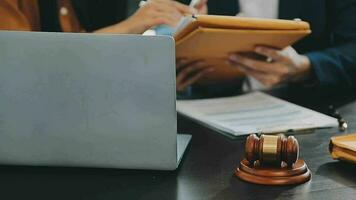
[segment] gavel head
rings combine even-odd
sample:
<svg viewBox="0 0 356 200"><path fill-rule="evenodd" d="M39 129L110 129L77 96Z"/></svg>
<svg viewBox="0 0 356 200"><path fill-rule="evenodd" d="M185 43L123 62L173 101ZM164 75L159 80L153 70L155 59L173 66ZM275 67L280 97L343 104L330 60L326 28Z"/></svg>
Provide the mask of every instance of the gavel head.
<svg viewBox="0 0 356 200"><path fill-rule="evenodd" d="M291 167L298 160L299 154L299 146L298 142L294 136L290 136L286 137L287 136L281 134L279 135L262 135L258 138L256 134L252 134L247 137L245 149L246 158L252 166L255 164L255 161L259 161L260 165L266 165L270 164L275 165L280 165L284 162Z"/></svg>

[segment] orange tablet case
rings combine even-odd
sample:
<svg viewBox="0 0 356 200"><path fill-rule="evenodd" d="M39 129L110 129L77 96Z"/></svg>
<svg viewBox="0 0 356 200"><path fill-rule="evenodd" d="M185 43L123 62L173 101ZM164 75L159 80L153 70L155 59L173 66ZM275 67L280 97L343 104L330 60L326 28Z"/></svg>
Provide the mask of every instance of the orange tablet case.
<svg viewBox="0 0 356 200"><path fill-rule="evenodd" d="M309 23L298 20L259 19L255 18L248 18L225 16L197 15L199 16L193 16L191 22L181 30L175 34L176 46L176 51L177 57L202 58L222 58L227 57L228 53L235 52L247 52L252 51L256 45L264 45L279 48L283 48L291 45L311 32Z"/></svg>
<svg viewBox="0 0 356 200"><path fill-rule="evenodd" d="M297 41L311 33L310 27L308 23L303 21L297 20L264 19L252 18L247 18L231 16L197 15L190 18L188 24L174 35L176 42L176 54L177 58L181 58L204 59L208 62L220 63L216 70L212 74L205 78L202 82L212 82L222 80L228 80L242 75L240 71L230 67L224 63L229 53L234 52L252 52L255 46L260 45L270 46L281 49L293 44Z"/></svg>

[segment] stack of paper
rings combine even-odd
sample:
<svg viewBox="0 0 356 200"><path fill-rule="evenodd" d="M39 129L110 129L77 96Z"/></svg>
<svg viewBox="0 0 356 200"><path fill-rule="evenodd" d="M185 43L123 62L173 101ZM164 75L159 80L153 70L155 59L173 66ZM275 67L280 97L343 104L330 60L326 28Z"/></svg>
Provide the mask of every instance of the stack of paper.
<svg viewBox="0 0 356 200"><path fill-rule="evenodd" d="M344 135L340 136L332 137L330 141L329 150L333 159L339 159L339 160L351 162L356 164L356 134L347 134L349 135Z"/></svg>
<svg viewBox="0 0 356 200"><path fill-rule="evenodd" d="M260 92L255 92L245 95L233 97L201 100L181 100L177 102L177 110L179 113L220 131L236 136L254 133L277 133L309 129L333 127L337 127L338 125L337 119L328 116L311 110L268 95Z"/></svg>

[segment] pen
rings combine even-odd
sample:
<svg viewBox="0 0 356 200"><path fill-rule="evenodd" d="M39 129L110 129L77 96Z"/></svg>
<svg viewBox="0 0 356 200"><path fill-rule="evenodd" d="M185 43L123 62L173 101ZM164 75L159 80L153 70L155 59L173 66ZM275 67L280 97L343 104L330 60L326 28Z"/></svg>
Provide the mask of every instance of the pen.
<svg viewBox="0 0 356 200"><path fill-rule="evenodd" d="M341 115L335 108L333 105L330 105L329 107L329 111L328 111L331 116L336 118L338 121L339 125L339 129L340 131L344 131L348 128L348 124L347 123Z"/></svg>
<svg viewBox="0 0 356 200"><path fill-rule="evenodd" d="M160 26L153 27L149 30L148 30L143 34L146 35L172 35L177 31L177 27L180 27L180 24L182 24L184 20L184 18L183 16L179 22L178 22L177 26L173 29L170 27L163 25L158 25ZM202 0L191 0L189 7L193 8L197 6L201 1ZM138 5L140 8L146 5L150 0L141 0Z"/></svg>
<svg viewBox="0 0 356 200"><path fill-rule="evenodd" d="M194 8L195 7L199 4L201 0L191 0L190 4L189 5L189 6Z"/></svg>
<svg viewBox="0 0 356 200"><path fill-rule="evenodd" d="M148 1L142 0L139 2L139 7L143 7L147 2Z"/></svg>

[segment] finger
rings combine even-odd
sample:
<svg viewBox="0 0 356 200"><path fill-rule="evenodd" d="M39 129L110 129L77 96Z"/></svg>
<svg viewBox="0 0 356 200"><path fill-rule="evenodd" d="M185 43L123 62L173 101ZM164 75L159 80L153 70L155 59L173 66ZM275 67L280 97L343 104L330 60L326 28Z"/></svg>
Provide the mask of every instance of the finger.
<svg viewBox="0 0 356 200"><path fill-rule="evenodd" d="M188 6L184 4L180 3L176 1L168 0L153 0L155 1L150 0L153 2L157 2L156 3L168 5L175 8L177 11L184 15L185 14L196 14L197 12L198 11L194 8Z"/></svg>
<svg viewBox="0 0 356 200"><path fill-rule="evenodd" d="M278 81L276 76L267 74L260 73L249 69L242 66L240 66L239 69L248 76L252 77L262 84L268 87L270 87L274 86L277 82Z"/></svg>
<svg viewBox="0 0 356 200"><path fill-rule="evenodd" d="M282 53L282 51L275 49L267 47L259 46L258 45L255 49L255 52L258 54L265 56L269 58L271 58L276 61L284 61L288 58Z"/></svg>
<svg viewBox="0 0 356 200"><path fill-rule="evenodd" d="M282 81L278 76L268 75L264 75L256 73L252 73L249 75L258 81L265 86L269 87L273 87L280 84Z"/></svg>
<svg viewBox="0 0 356 200"><path fill-rule="evenodd" d="M264 75L268 74L260 71L257 71L248 67L245 66L241 64L235 63L228 61L228 63L229 65L238 69L242 72L246 74L247 75L249 75L251 73L258 73L262 75Z"/></svg>
<svg viewBox="0 0 356 200"><path fill-rule="evenodd" d="M251 77L252 77L258 81L262 84L268 87L272 87L276 85L281 83L283 81L281 77L276 75L267 74L261 73L251 70L250 70L247 68L242 67L240 68L242 72Z"/></svg>
<svg viewBox="0 0 356 200"><path fill-rule="evenodd" d="M170 0L169 1L165 0L161 2L156 2L152 3L154 6L155 10L156 10L162 13L169 14L173 15L177 17L181 17L183 16L181 12L172 4Z"/></svg>
<svg viewBox="0 0 356 200"><path fill-rule="evenodd" d="M210 67L212 66L207 65L203 62L199 62L193 65L190 65L182 69L178 74L176 78L178 84L179 83L180 83L187 79L189 77L193 75L206 68Z"/></svg>
<svg viewBox="0 0 356 200"><path fill-rule="evenodd" d="M171 2L175 8L176 7L182 14L189 14L194 15L192 14L197 14L197 10L196 9L183 4L176 1L171 1Z"/></svg>
<svg viewBox="0 0 356 200"><path fill-rule="evenodd" d="M267 72L269 71L268 67L269 68L273 69L272 68L271 64L269 63L264 62L249 58L245 56L243 56L239 54L231 54L229 57L229 61L233 63L240 64L238 65L243 65L248 68L250 68L254 70L263 72Z"/></svg>
<svg viewBox="0 0 356 200"><path fill-rule="evenodd" d="M150 28L158 25L163 25L174 26L175 22L167 18L161 17L155 17L151 19L151 23L149 24L151 24Z"/></svg>
<svg viewBox="0 0 356 200"><path fill-rule="evenodd" d="M177 64L176 68L179 70L183 68L185 68L191 65L197 64L199 62L203 62L203 60L199 59L191 60L193 59L179 59L178 61L177 59Z"/></svg>
<svg viewBox="0 0 356 200"><path fill-rule="evenodd" d="M284 80L283 79L281 76L279 76L272 74L268 74L259 72L244 66L240 64L232 63L229 62L229 64L234 66L235 67L236 67L242 72L248 76L255 78L258 81L264 85L270 87L280 83Z"/></svg>
<svg viewBox="0 0 356 200"><path fill-rule="evenodd" d="M166 25L168 25L172 27L176 27L180 20L182 16L181 15L177 15L179 16L169 13L161 13L160 16L157 16L162 18L165 19L166 19L170 22Z"/></svg>
<svg viewBox="0 0 356 200"><path fill-rule="evenodd" d="M147 9L148 16L147 14L147 20L151 20L151 27L153 26L165 24L165 25L174 26L178 23L182 16L182 15L177 9L172 6L167 5L166 3L162 3L157 1L150 1L148 5L144 7ZM162 1L167 3L167 0Z"/></svg>
<svg viewBox="0 0 356 200"><path fill-rule="evenodd" d="M176 58L176 68L179 69L185 65L185 63L187 63L189 59L185 58Z"/></svg>
<svg viewBox="0 0 356 200"><path fill-rule="evenodd" d="M205 75L215 70L212 68L205 68L207 69L203 69L203 70L196 74L192 77L184 81L184 82L179 84L179 86L177 83L177 90L179 91L183 91L188 87L191 85L192 85L198 81Z"/></svg>
<svg viewBox="0 0 356 200"><path fill-rule="evenodd" d="M197 5L193 6L198 10L202 9L203 7L207 5L208 1L209 0L200 0L200 1Z"/></svg>
<svg viewBox="0 0 356 200"><path fill-rule="evenodd" d="M174 23L174 20L171 19L171 17L166 17L161 15L163 14L157 10L153 9L151 9L146 11L146 16L144 16L145 18L141 20L147 20L150 27L148 28L159 25L166 24L166 25Z"/></svg>
<svg viewBox="0 0 356 200"><path fill-rule="evenodd" d="M274 63L270 63L252 59L238 54L233 54L229 56L229 60L238 64L241 64L256 71L258 71L266 73L280 74L284 75L288 73L289 71L288 67L278 62Z"/></svg>
<svg viewBox="0 0 356 200"><path fill-rule="evenodd" d="M180 18L174 18L172 15L164 13L156 12L158 13L155 13L152 19L153 21L153 26L160 25L164 24L172 27L176 26L176 25L179 21Z"/></svg>

